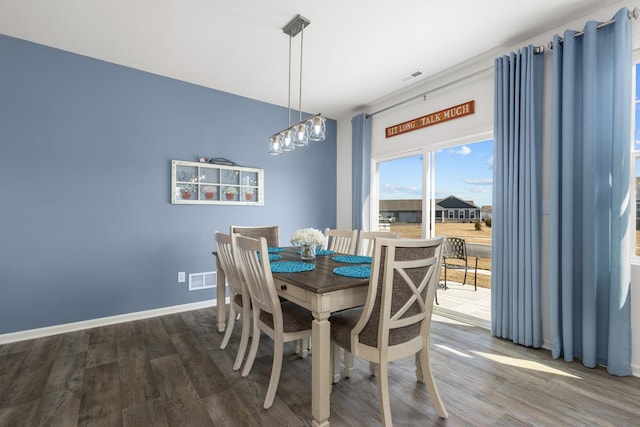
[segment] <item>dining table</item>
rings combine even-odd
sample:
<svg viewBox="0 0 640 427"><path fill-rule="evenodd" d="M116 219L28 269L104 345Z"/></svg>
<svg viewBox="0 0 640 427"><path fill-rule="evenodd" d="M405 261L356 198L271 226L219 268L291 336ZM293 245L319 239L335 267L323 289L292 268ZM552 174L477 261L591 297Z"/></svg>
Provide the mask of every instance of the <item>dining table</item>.
<svg viewBox="0 0 640 427"><path fill-rule="evenodd" d="M305 262L314 264L313 270L297 272L273 272L273 278L279 296L309 310L313 314L312 331L312 346L311 411L313 426L329 426L332 373L331 368L330 315L334 312L363 305L368 291L369 278L363 277L350 277L334 273L334 269L351 265L354 261L364 261L361 265L367 264L365 259L358 259L350 255L334 253L330 251L319 251L314 260L302 261L298 247L286 247L282 248L273 248L274 262ZM218 267L217 274L217 301L225 301L226 295L224 272ZM222 332L225 328L225 304L217 304L218 331ZM338 260L348 258L347 264Z"/></svg>

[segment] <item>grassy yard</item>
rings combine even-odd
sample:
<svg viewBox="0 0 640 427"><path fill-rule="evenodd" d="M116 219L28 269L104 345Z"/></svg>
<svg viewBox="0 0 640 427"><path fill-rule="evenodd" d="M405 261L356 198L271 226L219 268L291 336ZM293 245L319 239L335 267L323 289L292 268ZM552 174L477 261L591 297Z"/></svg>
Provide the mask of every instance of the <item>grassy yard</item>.
<svg viewBox="0 0 640 427"><path fill-rule="evenodd" d="M491 231L493 230L482 223L482 230L475 230L475 223L436 223L435 227L436 235L443 235L449 237L456 237L463 238L468 243L491 244ZM402 237L409 238L421 238L421 225L409 223L391 223L391 231L395 232L399 232ZM447 279L453 281L462 282L464 275L464 270L454 270L448 269L447 274ZM486 274L478 274L477 283L478 287L491 288L491 276ZM478 269L491 271L491 259L478 258ZM474 280L473 268L467 274L466 284L473 284ZM469 257L468 261L471 266L475 266L475 257ZM444 280L444 269L441 273L441 279ZM451 263L463 264L465 262L455 261Z"/></svg>

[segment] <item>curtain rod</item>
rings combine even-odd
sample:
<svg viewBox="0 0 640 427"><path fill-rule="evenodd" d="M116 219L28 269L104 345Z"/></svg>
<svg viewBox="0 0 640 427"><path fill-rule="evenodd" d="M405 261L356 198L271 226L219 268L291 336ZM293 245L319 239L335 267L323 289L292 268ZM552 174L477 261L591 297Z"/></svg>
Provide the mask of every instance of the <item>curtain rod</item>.
<svg viewBox="0 0 640 427"><path fill-rule="evenodd" d="M380 113L384 112L419 98L424 98L426 101L426 95L427 95L441 89L457 83L461 81L480 74L485 72L493 68L494 67L488 67L475 72L448 83L442 85L425 92L402 101L374 112L370 114L366 114L366 118L369 118Z"/></svg>
<svg viewBox="0 0 640 427"><path fill-rule="evenodd" d="M632 10L628 11L628 19L637 19L640 15L640 10L637 6ZM596 31L607 26L611 25L615 23L615 19L611 19L611 20L601 23L596 26ZM583 30L574 34L574 39L582 36L585 34ZM553 41L549 41L548 45L549 49L553 49ZM560 37L559 40L561 44L564 40Z"/></svg>
<svg viewBox="0 0 640 427"><path fill-rule="evenodd" d="M397 103L374 112L370 114L366 114L366 118L369 118L380 113L384 112L402 105L416 99L423 98L426 102L426 95L430 94L436 91L455 84L467 79L483 73L494 68L494 66L490 66L460 78L437 87L430 90ZM533 48L534 54L539 54L544 52L544 46L537 46Z"/></svg>

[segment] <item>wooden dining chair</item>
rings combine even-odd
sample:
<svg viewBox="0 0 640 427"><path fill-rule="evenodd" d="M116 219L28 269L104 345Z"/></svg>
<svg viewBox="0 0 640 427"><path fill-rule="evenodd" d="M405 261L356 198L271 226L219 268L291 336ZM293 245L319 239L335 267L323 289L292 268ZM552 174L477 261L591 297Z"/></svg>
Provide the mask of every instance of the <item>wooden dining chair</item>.
<svg viewBox="0 0 640 427"><path fill-rule="evenodd" d="M366 256L372 256L375 240L377 238L398 238L400 237L399 233L395 232L387 231L362 231L362 229L359 233L357 249L357 255Z"/></svg>
<svg viewBox="0 0 640 427"><path fill-rule="evenodd" d="M352 353L354 357L359 357L377 364L379 402L383 426L392 426L392 421L389 394L388 363L412 355L416 356L416 373L418 381L424 382L437 415L442 418L447 418L447 412L438 392L430 366L429 347L430 328L433 303L442 261L442 237L434 239L376 239L367 298L364 307L342 311L330 317L332 342Z"/></svg>
<svg viewBox="0 0 640 427"><path fill-rule="evenodd" d="M357 236L358 230L342 230L325 228L325 236L327 239L327 245L326 249L339 253L348 254L355 254L355 250L357 241Z"/></svg>
<svg viewBox="0 0 640 427"><path fill-rule="evenodd" d="M255 360L261 331L274 340L273 364L267 392L263 406L266 410L272 406L279 381L282 365L284 343L309 338L312 332L312 322L313 318L310 312L291 302L279 300L271 271L269 257L265 256L268 250L266 239L262 236L259 240L241 236L236 236L236 255L249 290L253 311L253 335L250 349L242 373L243 378L248 375Z"/></svg>
<svg viewBox="0 0 640 427"><path fill-rule="evenodd" d="M219 349L225 349L229 342L237 316L240 315L242 319L242 329L240 342L237 355L233 366L233 370L239 370L245 355L252 326L251 307L250 295L244 279L234 256L234 235L230 235L218 232L215 232L215 238L218 248L217 255L225 275L230 293L230 308L226 331Z"/></svg>
<svg viewBox="0 0 640 427"><path fill-rule="evenodd" d="M275 225L276 226L231 226L229 232L241 235L245 237L250 237L256 239L262 237L266 238L268 247L279 247L279 226Z"/></svg>
<svg viewBox="0 0 640 427"><path fill-rule="evenodd" d="M357 255L364 256L372 256L376 238L399 238L400 234L396 232L384 231L364 231L360 230L358 238ZM344 359L345 377L351 377L353 370L353 356L346 350L344 350ZM334 373L332 379L333 382L338 382L340 377L339 371L340 363L339 355L334 355Z"/></svg>

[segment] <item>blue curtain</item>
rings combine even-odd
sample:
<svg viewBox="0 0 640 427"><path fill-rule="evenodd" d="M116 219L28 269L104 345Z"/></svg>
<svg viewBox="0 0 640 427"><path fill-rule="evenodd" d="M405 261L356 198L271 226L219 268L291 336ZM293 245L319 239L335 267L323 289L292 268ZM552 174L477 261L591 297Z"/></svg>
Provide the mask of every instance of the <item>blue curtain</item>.
<svg viewBox="0 0 640 427"><path fill-rule="evenodd" d="M371 125L372 119L363 113L352 118L352 229L369 230L369 198L371 175Z"/></svg>
<svg viewBox="0 0 640 427"><path fill-rule="evenodd" d="M492 264L492 334L523 345L540 347L542 342L540 266L541 216L541 193L542 99L543 56L534 52L534 46L527 46L520 51L495 59L494 170Z"/></svg>
<svg viewBox="0 0 640 427"><path fill-rule="evenodd" d="M577 358L586 366L606 365L609 373L616 375L630 375L631 346L630 315L630 265L629 216L632 200L630 192L631 63L631 32L627 9L623 8L616 15L614 24L597 29L597 22L587 22L583 37L575 37L575 31L566 30L562 42L556 34L553 44L552 135L550 288L551 326L551 349L554 358L564 357L567 362Z"/></svg>

